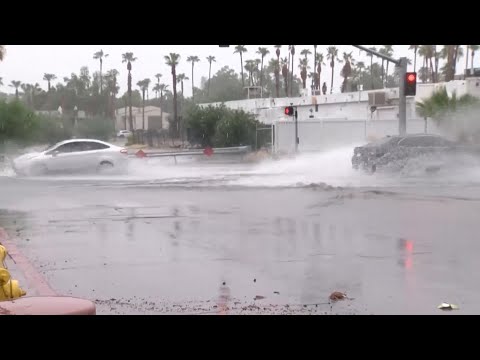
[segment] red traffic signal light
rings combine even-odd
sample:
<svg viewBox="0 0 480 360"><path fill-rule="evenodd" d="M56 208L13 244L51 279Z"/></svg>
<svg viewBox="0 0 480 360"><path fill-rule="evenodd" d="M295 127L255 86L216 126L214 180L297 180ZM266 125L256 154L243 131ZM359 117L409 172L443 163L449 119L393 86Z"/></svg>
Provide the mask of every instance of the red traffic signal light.
<svg viewBox="0 0 480 360"><path fill-rule="evenodd" d="M416 84L417 76L416 72L408 72L406 73L405 82L405 96L415 96L416 94Z"/></svg>
<svg viewBox="0 0 480 360"><path fill-rule="evenodd" d="M294 114L294 110L293 106L287 106L289 107L285 107L284 111L285 115L289 116L293 116Z"/></svg>

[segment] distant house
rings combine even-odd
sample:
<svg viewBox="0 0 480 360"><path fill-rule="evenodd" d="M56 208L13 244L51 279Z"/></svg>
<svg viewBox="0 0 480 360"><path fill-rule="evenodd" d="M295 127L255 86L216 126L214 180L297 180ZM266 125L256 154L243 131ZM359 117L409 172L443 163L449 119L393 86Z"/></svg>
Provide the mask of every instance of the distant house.
<svg viewBox="0 0 480 360"><path fill-rule="evenodd" d="M168 121L169 113L163 112L163 115L160 107L150 106L145 106L145 130L160 129L168 129L169 125ZM125 130L123 129L131 130L129 124L129 108L122 108L116 109L116 123L115 121L116 130ZM134 130L143 129L142 118L143 107L132 107L132 118Z"/></svg>

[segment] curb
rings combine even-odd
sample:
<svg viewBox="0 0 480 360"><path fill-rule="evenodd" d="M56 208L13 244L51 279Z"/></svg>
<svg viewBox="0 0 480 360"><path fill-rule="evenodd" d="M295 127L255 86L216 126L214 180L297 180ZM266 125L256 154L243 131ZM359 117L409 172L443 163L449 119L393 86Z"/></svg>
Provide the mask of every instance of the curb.
<svg viewBox="0 0 480 360"><path fill-rule="evenodd" d="M15 264L15 265L23 274L28 284L28 286L36 290L40 296L59 296L50 286L42 274L38 272L28 259L9 238L7 232L0 226L0 243L6 247L9 255Z"/></svg>

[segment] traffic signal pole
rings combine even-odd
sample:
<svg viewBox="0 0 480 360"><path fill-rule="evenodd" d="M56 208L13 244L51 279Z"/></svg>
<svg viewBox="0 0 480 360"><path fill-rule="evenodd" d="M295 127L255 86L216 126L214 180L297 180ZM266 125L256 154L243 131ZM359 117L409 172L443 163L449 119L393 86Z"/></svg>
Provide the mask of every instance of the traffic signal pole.
<svg viewBox="0 0 480 360"><path fill-rule="evenodd" d="M406 99L405 90L406 84L405 82L407 70L407 58L403 57L401 59L400 57L399 72L399 129L399 134L402 136L406 134Z"/></svg>
<svg viewBox="0 0 480 360"><path fill-rule="evenodd" d="M372 54L385 60L394 63L399 69L399 111L398 115L399 119L399 135L406 135L406 104L405 83L405 79L407 70L407 66L408 62L407 58L403 57L399 59L395 59L380 53L376 51L371 50L363 46L359 45L351 45L357 48L370 54Z"/></svg>

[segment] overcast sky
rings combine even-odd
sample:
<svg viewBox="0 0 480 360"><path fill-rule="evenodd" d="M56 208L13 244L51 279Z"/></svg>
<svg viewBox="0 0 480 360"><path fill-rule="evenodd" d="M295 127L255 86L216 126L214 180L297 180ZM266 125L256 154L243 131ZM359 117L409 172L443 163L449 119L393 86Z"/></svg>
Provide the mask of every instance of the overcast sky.
<svg viewBox="0 0 480 360"><path fill-rule="evenodd" d="M134 84L145 78L150 78L153 84L156 80L154 75L158 73L162 74L161 82L171 86L172 81L169 67L165 63L164 56L172 52L180 54L181 58L177 73L184 73L191 79L191 63L185 62L188 56L195 55L199 57L201 61L195 64L195 85L199 87L201 76L208 77L208 63L205 57L212 55L216 57L216 63L212 63L212 76L217 70L226 65L240 72L240 60L238 54L233 54L234 44L227 48L221 48L216 45L45 45L6 45L7 52L4 61L0 65L0 75L3 79L4 86L0 88L2 92L14 92L13 88L7 86L13 80L17 80L27 83L39 83L42 88L46 89L47 83L43 79L43 73L53 73L58 77L54 83L63 82L63 77L68 76L73 72L78 74L81 67L86 65L90 70L90 75L99 70L99 61L93 59L93 54L101 49L109 55L104 61L103 66L104 72L115 67L120 73L118 81L121 95L126 91L127 74L126 65L121 62L121 53L132 52L137 59L133 64L132 76ZM244 56L244 61L248 59L261 58L255 53L259 46L267 47L271 52L265 60L266 64L270 58L275 55L273 45L246 45L248 51ZM349 45L337 45L340 58L344 51L352 52L355 60L362 60L368 64L369 60L363 52L359 55L359 50ZM408 45L394 45L394 57L407 56L413 60L413 52L408 50ZM334 91L338 91L342 80L340 76L340 67L336 67L334 77ZM295 67L298 75L297 65L300 51L305 48L309 48L313 52L313 45L296 45ZM322 82L326 81L330 88L331 70L327 65L322 72ZM191 82L189 79L184 85L186 95L191 96ZM325 55L328 45L319 45L317 49ZM287 56L287 45L283 45L281 57ZM311 60L309 65L313 67L313 56L309 56ZM459 63L464 64L466 60L462 59ZM478 58L474 63L478 67ZM382 45L374 45L378 49ZM369 47L373 45L364 45Z"/></svg>

